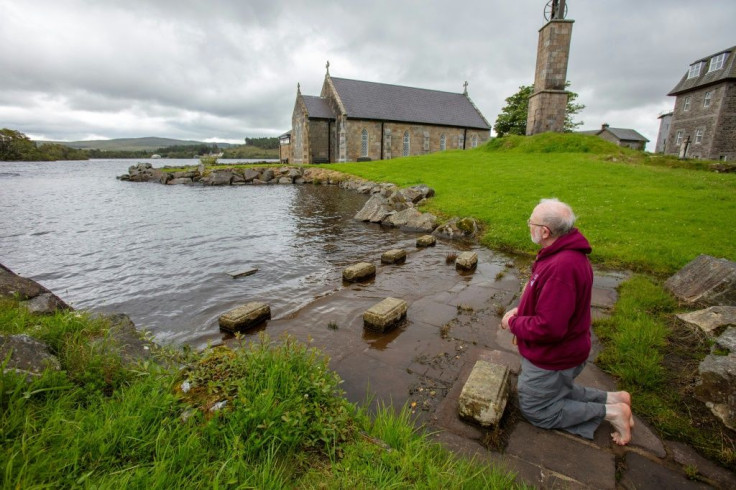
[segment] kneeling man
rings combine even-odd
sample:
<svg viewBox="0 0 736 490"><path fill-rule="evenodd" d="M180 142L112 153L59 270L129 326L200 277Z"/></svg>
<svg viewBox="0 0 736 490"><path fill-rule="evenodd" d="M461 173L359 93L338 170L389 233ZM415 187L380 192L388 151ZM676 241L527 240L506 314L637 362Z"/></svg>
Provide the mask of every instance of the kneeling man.
<svg viewBox="0 0 736 490"><path fill-rule="evenodd" d="M555 199L542 199L534 209L528 221L532 241L542 247L532 266L530 279L523 291L519 306L508 311L502 319L502 328L509 329L515 335L522 358L522 367L518 382L519 403L523 415L535 426L550 429L561 429L592 440L595 430L604 419L612 424L614 431L611 435L615 444L624 445L630 441L633 424L630 394L624 391L608 392L575 384L574 380L583 370L591 349L591 299L593 272L588 258L591 248L587 240L574 226L576 218L570 206Z"/></svg>

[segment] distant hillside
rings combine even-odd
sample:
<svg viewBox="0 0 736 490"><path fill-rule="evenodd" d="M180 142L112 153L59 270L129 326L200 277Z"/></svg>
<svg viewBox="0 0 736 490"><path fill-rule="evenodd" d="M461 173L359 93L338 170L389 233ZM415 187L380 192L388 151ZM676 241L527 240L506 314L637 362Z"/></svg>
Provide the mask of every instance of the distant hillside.
<svg viewBox="0 0 736 490"><path fill-rule="evenodd" d="M206 143L199 141L171 139L172 138L148 137L142 137L140 138L124 138L105 140L98 140L65 142L61 141L55 142L42 141L37 143L57 143L66 146L78 149L94 149L110 151L154 151L160 148L175 146L179 146L212 145L214 143ZM237 146L227 143L216 142L218 148L228 148L232 146Z"/></svg>

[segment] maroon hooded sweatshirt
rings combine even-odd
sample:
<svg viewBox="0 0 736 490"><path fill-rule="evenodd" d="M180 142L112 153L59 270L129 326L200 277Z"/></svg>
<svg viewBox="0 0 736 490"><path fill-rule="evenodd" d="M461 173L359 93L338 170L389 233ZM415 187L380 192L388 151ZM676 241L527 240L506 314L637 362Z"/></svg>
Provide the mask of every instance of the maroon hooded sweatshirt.
<svg viewBox="0 0 736 490"><path fill-rule="evenodd" d="M587 358L591 349L590 313L593 272L587 256L591 251L590 242L574 227L569 233L560 237L551 245L540 250L532 267L530 280L522 295L517 314L509 320L510 331L517 337L519 353L539 368L550 370L562 370L581 365Z"/></svg>

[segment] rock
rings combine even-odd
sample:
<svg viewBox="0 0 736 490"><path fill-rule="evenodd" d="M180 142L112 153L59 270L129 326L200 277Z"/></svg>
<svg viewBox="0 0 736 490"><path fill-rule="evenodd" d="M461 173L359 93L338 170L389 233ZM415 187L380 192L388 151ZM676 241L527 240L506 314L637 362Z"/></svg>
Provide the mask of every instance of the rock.
<svg viewBox="0 0 736 490"><path fill-rule="evenodd" d="M287 184L291 184L293 183L292 178L284 176L278 179L278 184L283 184L281 185Z"/></svg>
<svg viewBox="0 0 736 490"><path fill-rule="evenodd" d="M147 339L144 334L137 329L133 321L126 314L114 314L105 317L110 320L111 325L106 338L93 340L92 343L100 347L101 352L113 353L119 356L122 361L126 364L134 364L141 361L146 361L152 358L155 353L159 348L157 344Z"/></svg>
<svg viewBox="0 0 736 490"><path fill-rule="evenodd" d="M384 264L400 264L405 262L407 254L404 249L392 249L383 253L381 257L381 262Z"/></svg>
<svg viewBox="0 0 736 490"><path fill-rule="evenodd" d="M736 354L736 327L729 326L715 341L714 348L726 350L733 354Z"/></svg>
<svg viewBox="0 0 736 490"><path fill-rule="evenodd" d="M370 183L362 185L361 186L357 188L357 192L361 194L367 194L371 193L372 187L373 189L374 184Z"/></svg>
<svg viewBox="0 0 736 490"><path fill-rule="evenodd" d="M476 237L480 230L480 225L474 218L459 218L455 217L447 222L437 227L433 233L436 236L451 239L471 239Z"/></svg>
<svg viewBox="0 0 736 490"><path fill-rule="evenodd" d="M690 304L719 305L736 306L736 262L701 254L665 282L665 287L680 300Z"/></svg>
<svg viewBox="0 0 736 490"><path fill-rule="evenodd" d="M389 226L396 227L402 227L407 225L412 218L418 220L422 216L421 212L414 208L408 208L394 213L389 215L383 220L382 219L382 224Z"/></svg>
<svg viewBox="0 0 736 490"><path fill-rule="evenodd" d="M388 206L386 198L383 197L378 194L375 194L368 200L364 206L354 217L355 220L364 221L368 221L377 223L383 221L391 212Z"/></svg>
<svg viewBox="0 0 736 490"><path fill-rule="evenodd" d="M249 268L243 270L230 272L228 273L231 277L236 278L248 276L256 273L259 269L257 268Z"/></svg>
<svg viewBox="0 0 736 490"><path fill-rule="evenodd" d="M244 172L244 178L246 182L250 182L252 181L259 176L260 172L258 170L251 168L246 168Z"/></svg>
<svg viewBox="0 0 736 490"><path fill-rule="evenodd" d="M237 170L233 172L233 177L231 183L233 185L245 184L245 179L243 173Z"/></svg>
<svg viewBox="0 0 736 490"><path fill-rule="evenodd" d="M233 178L233 174L231 170L219 170L211 173L204 181L206 185L217 186L222 186L231 184Z"/></svg>
<svg viewBox="0 0 736 490"><path fill-rule="evenodd" d="M299 169L291 168L292 169L288 169L287 176L293 179L300 177L302 175Z"/></svg>
<svg viewBox="0 0 736 490"><path fill-rule="evenodd" d="M463 388L458 401L458 412L461 418L474 420L484 427L496 426L503 415L507 403L509 388L509 371L506 366L478 360L475 364L471 373Z"/></svg>
<svg viewBox="0 0 736 490"><path fill-rule="evenodd" d="M193 182L192 178L180 177L182 178L174 178L168 181L166 185L172 185L189 184L193 183Z"/></svg>
<svg viewBox="0 0 736 490"><path fill-rule="evenodd" d="M736 325L736 307L732 306L714 306L705 309L687 313L677 314L677 318L684 322L692 328L701 330L709 336L713 337L724 330L728 325Z"/></svg>
<svg viewBox="0 0 736 490"><path fill-rule="evenodd" d="M274 172L272 169L268 168L263 171L260 175L259 179L265 182L268 182L274 179Z"/></svg>
<svg viewBox="0 0 736 490"><path fill-rule="evenodd" d="M410 215L406 224L399 227L401 229L407 231L414 231L430 233L437 227L437 217L430 213L420 213L420 215Z"/></svg>
<svg viewBox="0 0 736 490"><path fill-rule="evenodd" d="M406 301L399 299L388 297L373 306L363 313L364 327L366 328L383 333L393 328L405 318L408 308Z"/></svg>
<svg viewBox="0 0 736 490"><path fill-rule="evenodd" d="M233 333L247 329L260 324L271 318L271 313L270 308L267 304L259 302L251 302L235 308L227 312L219 317L218 321L220 329L227 332Z"/></svg>
<svg viewBox="0 0 736 490"><path fill-rule="evenodd" d="M29 300L22 302L22 303L32 314L52 314L67 308L69 307L53 294L49 292L39 294L39 295Z"/></svg>
<svg viewBox="0 0 736 490"><path fill-rule="evenodd" d="M416 246L419 248L434 246L436 245L436 239L434 236L430 235L424 235L417 238L416 242Z"/></svg>
<svg viewBox="0 0 736 490"><path fill-rule="evenodd" d="M18 335L0 335L0 358L4 362L7 358L7 363L4 368L4 371L15 371L25 375L27 380L40 376L43 371L47 369L51 369L57 371L61 369L59 361L50 351L48 345L33 338L25 334Z"/></svg>
<svg viewBox="0 0 736 490"><path fill-rule="evenodd" d="M418 202L425 197L423 193L419 189L415 188L407 188L399 191L403 196L405 200L414 204Z"/></svg>
<svg viewBox="0 0 736 490"><path fill-rule="evenodd" d="M694 387L695 397L704 402L719 419L729 428L736 429L736 354L731 354L725 356L710 354L701 363L699 367L700 383Z"/></svg>
<svg viewBox="0 0 736 490"><path fill-rule="evenodd" d="M342 276L345 281L354 282L374 277L376 273L376 268L374 264L366 262L360 262L344 269Z"/></svg>
<svg viewBox="0 0 736 490"><path fill-rule="evenodd" d="M13 298L17 296L20 300L32 300L40 296L44 296L41 299L34 303L25 304L30 309L43 308L48 305L55 306L54 310L49 312L60 310L73 309L47 289L31 279L20 277L9 269L0 264L0 297Z"/></svg>
<svg viewBox="0 0 736 490"><path fill-rule="evenodd" d="M478 256L476 252L471 252L463 252L459 254L455 261L456 269L468 271L476 268L478 260Z"/></svg>

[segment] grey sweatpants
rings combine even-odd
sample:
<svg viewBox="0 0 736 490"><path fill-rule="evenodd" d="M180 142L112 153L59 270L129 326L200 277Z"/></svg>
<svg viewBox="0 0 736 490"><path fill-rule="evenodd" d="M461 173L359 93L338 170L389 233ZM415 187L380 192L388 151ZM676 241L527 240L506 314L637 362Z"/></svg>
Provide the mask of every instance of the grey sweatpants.
<svg viewBox="0 0 736 490"><path fill-rule="evenodd" d="M547 429L560 429L592 440L596 429L604 419L606 412L605 404L607 392L593 388L585 387L575 384L574 380L585 367L585 363L573 368L559 371L541 369L522 357L522 366L517 385L521 412L529 422L536 426Z"/></svg>

